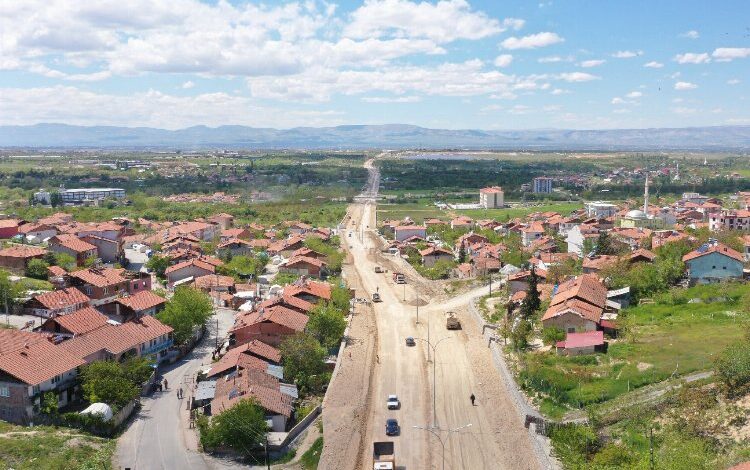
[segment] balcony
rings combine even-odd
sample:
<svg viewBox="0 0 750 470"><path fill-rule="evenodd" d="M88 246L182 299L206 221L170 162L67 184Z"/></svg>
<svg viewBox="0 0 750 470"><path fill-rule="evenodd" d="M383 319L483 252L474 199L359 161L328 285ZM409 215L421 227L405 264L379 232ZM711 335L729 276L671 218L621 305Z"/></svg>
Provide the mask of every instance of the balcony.
<svg viewBox="0 0 750 470"><path fill-rule="evenodd" d="M167 349L173 345L173 338L170 338L163 342L158 343L153 346L147 347L141 349L141 356L149 355L158 353Z"/></svg>

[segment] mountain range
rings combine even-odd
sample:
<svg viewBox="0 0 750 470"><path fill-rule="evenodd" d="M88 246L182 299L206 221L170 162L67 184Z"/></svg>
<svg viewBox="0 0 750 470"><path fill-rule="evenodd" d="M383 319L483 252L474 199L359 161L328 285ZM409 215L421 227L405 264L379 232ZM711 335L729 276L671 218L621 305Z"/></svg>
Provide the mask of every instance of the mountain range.
<svg viewBox="0 0 750 470"><path fill-rule="evenodd" d="M197 126L176 130L169 130L145 127L79 126L60 124L38 124L25 126L0 126L0 148L96 148L119 149L182 149L187 150L223 148L228 149L361 149L372 148L403 149L407 148L442 149L561 150L750 150L750 126L727 126L671 128L588 130L541 129L527 130L458 130L434 129L402 124L372 125L347 125L332 127L300 127L288 129L258 128L233 125L215 127Z"/></svg>

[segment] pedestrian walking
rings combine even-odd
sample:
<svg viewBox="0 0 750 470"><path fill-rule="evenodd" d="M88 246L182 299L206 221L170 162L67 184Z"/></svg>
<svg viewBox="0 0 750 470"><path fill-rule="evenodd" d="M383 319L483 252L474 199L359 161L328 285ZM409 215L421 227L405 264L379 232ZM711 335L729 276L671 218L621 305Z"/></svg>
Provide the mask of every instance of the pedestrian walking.
<svg viewBox="0 0 750 470"><path fill-rule="evenodd" d="M475 400L476 398L474 394L473 393L470 395L470 399L473 407L474 405L475 407Z"/></svg>
<svg viewBox="0 0 750 470"><path fill-rule="evenodd" d="M169 389L168 386L168 382L166 378L165 378L163 382L164 388L164 389L168 390Z"/></svg>
<svg viewBox="0 0 750 470"><path fill-rule="evenodd" d="M380 363L379 356L380 355L376 354L376 360L378 364Z"/></svg>
<svg viewBox="0 0 750 470"><path fill-rule="evenodd" d="M182 399L183 397L183 393L182 388L179 388L177 392L178 399Z"/></svg>

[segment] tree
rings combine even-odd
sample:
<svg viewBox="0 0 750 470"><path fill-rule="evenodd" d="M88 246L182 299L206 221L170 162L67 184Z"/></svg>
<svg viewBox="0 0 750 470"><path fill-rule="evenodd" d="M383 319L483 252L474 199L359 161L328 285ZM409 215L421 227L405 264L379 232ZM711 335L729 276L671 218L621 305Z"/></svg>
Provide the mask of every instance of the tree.
<svg viewBox="0 0 750 470"><path fill-rule="evenodd" d="M0 270L0 307L6 315L10 306L16 298L20 296L21 290L20 284L11 282L8 272Z"/></svg>
<svg viewBox="0 0 750 470"><path fill-rule="evenodd" d="M535 268L532 266L530 273L529 285L527 290L527 294L523 301L520 311L521 318L530 319L539 308L541 304L540 295L538 289L538 276L535 271Z"/></svg>
<svg viewBox="0 0 750 470"><path fill-rule="evenodd" d="M174 341L178 344L185 344L192 336L195 328L204 325L213 312L213 307L210 299L206 294L190 287L182 286L176 289L172 298L167 304L164 310L156 316L163 323L168 325L173 328Z"/></svg>
<svg viewBox="0 0 750 470"><path fill-rule="evenodd" d="M542 330L542 340L545 345L553 345L560 341L565 339L566 335L565 331L558 327L547 327Z"/></svg>
<svg viewBox="0 0 750 470"><path fill-rule="evenodd" d="M77 263L75 258L71 255L67 253L55 253L53 259L53 264L61 267L69 271L75 269Z"/></svg>
<svg viewBox="0 0 750 470"><path fill-rule="evenodd" d="M46 261L42 259L34 258L29 261L26 268L25 273L26 276L31 278L38 279L46 280L48 278L48 274L47 269L49 266Z"/></svg>
<svg viewBox="0 0 750 470"><path fill-rule="evenodd" d="M458 261L461 263L465 263L467 255L466 250L465 243L462 239L459 249L458 256Z"/></svg>
<svg viewBox="0 0 750 470"><path fill-rule="evenodd" d="M170 260L168 257L155 254L147 261L146 266L147 268L155 272L156 276L160 278L164 278L166 269L170 266Z"/></svg>
<svg viewBox="0 0 750 470"><path fill-rule="evenodd" d="M318 385L323 385L322 375L325 371L325 366L324 361L326 352L315 338L308 334L304 333L298 333L285 339L281 344L279 348L282 356L285 378L294 382L301 389L306 391L316 389Z"/></svg>
<svg viewBox="0 0 750 470"><path fill-rule="evenodd" d="M517 350L524 350L528 348L529 342L529 338L532 332L533 328L531 321L528 319L520 318L517 324L510 334L513 341L514 348Z"/></svg>
<svg viewBox="0 0 750 470"><path fill-rule="evenodd" d="M745 391L750 383L750 342L742 341L731 345L726 348L720 353L715 362L715 371L727 394L731 396L735 396Z"/></svg>
<svg viewBox="0 0 750 470"><path fill-rule="evenodd" d="M263 409L257 405L253 398L241 400L229 409L222 411L213 417L209 423L204 422L199 425L201 442L205 447L212 448L220 446L225 446L245 455L250 455L264 439L268 428L266 423ZM215 414L220 410L213 410Z"/></svg>
<svg viewBox="0 0 750 470"><path fill-rule="evenodd" d="M334 284L331 291L331 301L336 308L341 312L344 313L349 311L350 307L351 294L348 288L342 286L337 284Z"/></svg>
<svg viewBox="0 0 750 470"><path fill-rule="evenodd" d="M139 396L140 390L136 384L127 378L122 365L116 362L110 361L96 361L84 367L81 374L82 378L82 387L86 400L90 403L103 402L119 409L135 398Z"/></svg>
<svg viewBox="0 0 750 470"><path fill-rule="evenodd" d="M56 191L50 193L50 206L54 208L61 205L62 203L62 198L58 191L57 193Z"/></svg>
<svg viewBox="0 0 750 470"><path fill-rule="evenodd" d="M332 303L318 304L310 313L310 318L307 326L307 330L324 348L329 349L335 346L340 342L346 327L346 320L340 311L332 304Z"/></svg>
<svg viewBox="0 0 750 470"><path fill-rule="evenodd" d="M599 232L599 235L595 247L594 251L596 255L609 255L614 254L612 245L610 237L607 231L603 230Z"/></svg>

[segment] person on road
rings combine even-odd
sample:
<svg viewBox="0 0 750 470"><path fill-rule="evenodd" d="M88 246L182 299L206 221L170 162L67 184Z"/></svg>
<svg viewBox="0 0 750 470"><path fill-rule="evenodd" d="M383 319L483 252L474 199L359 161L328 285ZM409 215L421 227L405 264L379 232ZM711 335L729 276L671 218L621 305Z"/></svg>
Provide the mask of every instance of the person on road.
<svg viewBox="0 0 750 470"><path fill-rule="evenodd" d="M164 388L164 389L168 390L168 382L166 378L165 378L163 382Z"/></svg>
<svg viewBox="0 0 750 470"><path fill-rule="evenodd" d="M177 395L178 399L182 399L183 397L183 393L182 388L179 388L177 392Z"/></svg>
<svg viewBox="0 0 750 470"><path fill-rule="evenodd" d="M473 393L470 395L470 399L473 407L474 405L475 407L475 400L476 398L474 394Z"/></svg>

